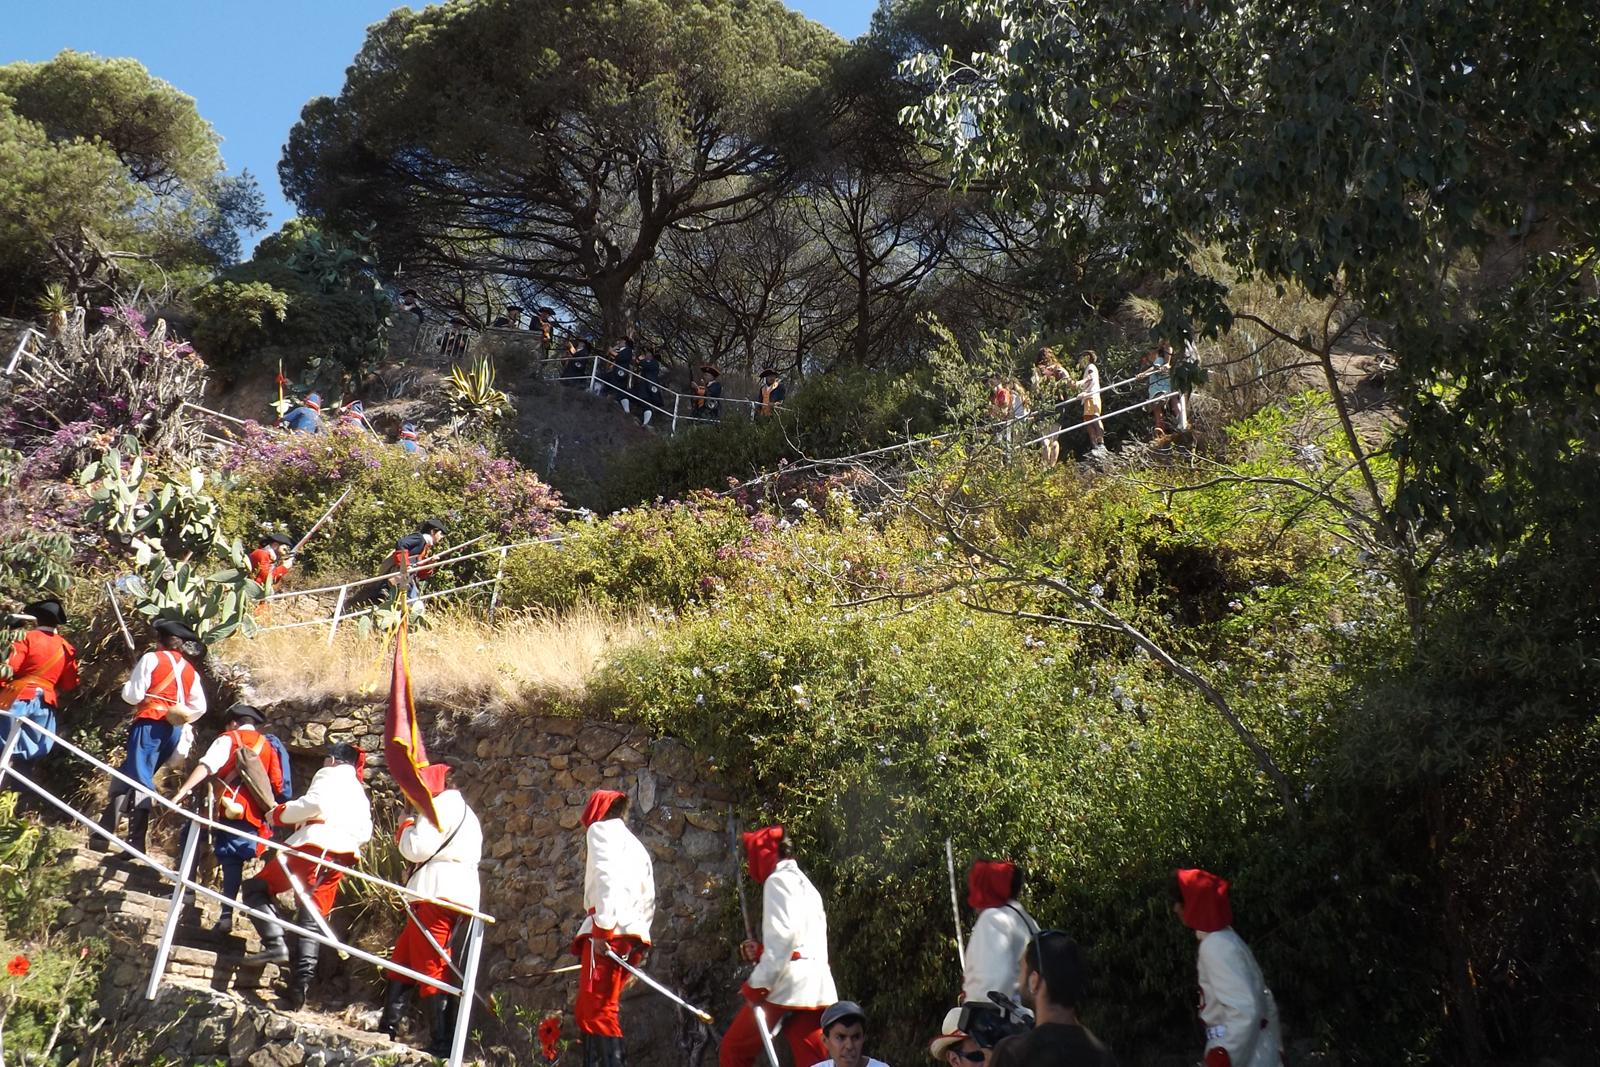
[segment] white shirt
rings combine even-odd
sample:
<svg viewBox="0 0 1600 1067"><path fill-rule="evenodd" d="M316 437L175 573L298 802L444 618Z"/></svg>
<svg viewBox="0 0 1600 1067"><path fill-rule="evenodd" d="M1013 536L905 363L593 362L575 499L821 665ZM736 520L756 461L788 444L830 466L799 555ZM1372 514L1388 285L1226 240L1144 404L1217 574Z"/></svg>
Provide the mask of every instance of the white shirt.
<svg viewBox="0 0 1600 1067"><path fill-rule="evenodd" d="M578 932L580 938L596 927L613 930L618 935L636 937L649 945L656 895L652 862L648 852L620 819L600 819L587 827L584 893L584 906L591 914L585 916Z"/></svg>
<svg viewBox="0 0 1600 1067"><path fill-rule="evenodd" d="M207 705L198 670L176 649L146 652L137 662L121 691L121 698L127 704L136 706L144 700L150 687L156 667L162 658L174 658L174 674L180 682L177 693L177 708L186 723L192 723L206 713ZM181 685L184 664L189 667L190 684L186 687Z"/></svg>
<svg viewBox="0 0 1600 1067"><path fill-rule="evenodd" d="M1013 899L1001 906L984 909L977 917L966 949L962 991L962 1002L990 1003L988 994L992 991L1001 993L1014 1000L1018 1000L1018 965L1029 941L1038 931L1038 923Z"/></svg>
<svg viewBox="0 0 1600 1067"><path fill-rule="evenodd" d="M337 853L357 854L372 836L371 807L365 789L357 778L354 765L336 764L318 770L304 794L275 808L277 825L292 827L294 831L286 843L290 846L309 845Z"/></svg>
<svg viewBox="0 0 1600 1067"><path fill-rule="evenodd" d="M793 859L780 860L763 885L762 954L747 982L751 987L768 989L767 1002L775 1006L803 1009L826 1008L839 1000L829 965L826 915L821 896Z"/></svg>
<svg viewBox="0 0 1600 1067"><path fill-rule="evenodd" d="M869 1056L863 1062L862 1067L888 1067L888 1065ZM835 1061L831 1058L814 1066L816 1067L833 1067Z"/></svg>
<svg viewBox="0 0 1600 1067"><path fill-rule="evenodd" d="M1196 932L1199 939L1197 969L1201 995L1200 1014L1206 1028L1207 1048L1225 1048L1234 1067L1277 1067L1281 1062L1281 1037L1276 1006L1271 992L1250 949L1230 926L1214 932Z"/></svg>
<svg viewBox="0 0 1600 1067"><path fill-rule="evenodd" d="M431 899L446 900L476 910L480 902L479 864L481 860L483 837L480 822L459 791L448 788L433 799L442 829L420 816L414 816L399 835L398 847L403 857L410 862L422 864L407 882L407 889Z"/></svg>

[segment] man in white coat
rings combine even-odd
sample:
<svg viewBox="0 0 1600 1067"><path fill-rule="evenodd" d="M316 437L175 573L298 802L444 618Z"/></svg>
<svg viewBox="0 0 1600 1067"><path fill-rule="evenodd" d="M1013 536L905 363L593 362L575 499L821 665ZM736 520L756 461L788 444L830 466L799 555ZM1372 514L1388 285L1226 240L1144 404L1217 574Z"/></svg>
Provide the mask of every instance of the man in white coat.
<svg viewBox="0 0 1600 1067"><path fill-rule="evenodd" d="M305 856L322 858L353 868L361 850L373 835L370 802L363 786L365 754L350 743L335 744L302 796L279 805L270 813L269 822L293 829L286 845ZM243 883L243 899L247 906L276 916L275 898L293 891L293 879L324 918L330 913L344 872L277 851L259 873ZM282 1006L293 1012L302 1008L317 967L319 943L308 938L297 938L292 969ZM284 963L291 961L282 926L271 920L254 919L264 947L246 959L247 964ZM297 923L306 929L317 929L317 921L298 900Z"/></svg>
<svg viewBox="0 0 1600 1067"><path fill-rule="evenodd" d="M406 888L419 896L408 902L406 921L391 954L392 961L427 976L460 985L447 974L451 936L465 916L450 904L477 911L480 903L479 868L484 840L479 820L459 791L446 785L450 767L439 762L418 768L418 777L432 797L439 823L414 815L401 822L397 837L400 854L414 866ZM430 1019L430 1054L448 1056L459 1009L459 997L444 995L433 985L420 984L420 994ZM379 1030L396 1038L413 988L413 979L390 974Z"/></svg>
<svg viewBox="0 0 1600 1067"><path fill-rule="evenodd" d="M580 979L575 1011L578 1027L583 1036L584 1067L624 1067L625 1045L617 1003L630 975L606 955L607 948L629 963L639 963L649 946L655 906L653 867L648 851L625 824L629 798L619 791L598 789L590 794L580 819L585 828L586 851L584 889L585 914L571 946L580 959Z"/></svg>
<svg viewBox="0 0 1600 1067"><path fill-rule="evenodd" d="M1199 1013L1205 1025L1207 1043L1203 1061L1204 1067L1280 1067L1282 1060L1281 1037L1275 1000L1250 949L1233 929L1227 880L1200 869L1177 869L1172 887L1173 909L1178 918L1194 931L1199 942L1197 968L1200 993Z"/></svg>
<svg viewBox="0 0 1600 1067"><path fill-rule="evenodd" d="M1007 861L981 859L975 861L969 871L967 901L977 915L965 954L961 1002L991 1005L990 992L998 992L1014 1001L1019 999L1018 963L1028 942L1039 930L1039 925L1018 901L1023 886L1024 876L1022 869Z"/></svg>
<svg viewBox="0 0 1600 1067"><path fill-rule="evenodd" d="M795 1067L810 1067L829 1059L821 1034L821 1015L839 999L829 965L826 913L819 893L793 860L791 844L781 827L771 826L743 834L749 873L764 888L761 941L748 940L741 944L741 955L756 965L740 992L746 1001L721 1041L718 1067L751 1067L763 1053L758 1012L764 1014L769 1032L776 1028L789 1045Z"/></svg>

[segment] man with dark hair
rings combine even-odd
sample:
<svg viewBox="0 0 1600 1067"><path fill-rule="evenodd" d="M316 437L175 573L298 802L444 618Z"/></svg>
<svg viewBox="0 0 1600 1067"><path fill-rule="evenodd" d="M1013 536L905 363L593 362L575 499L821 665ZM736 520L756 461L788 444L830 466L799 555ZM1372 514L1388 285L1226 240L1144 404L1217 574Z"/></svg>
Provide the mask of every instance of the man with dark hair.
<svg viewBox="0 0 1600 1067"><path fill-rule="evenodd" d="M852 1001L840 1001L829 1007L823 1014L821 1021L821 1031L825 1048L830 1058L815 1067L888 1067L888 1065L865 1054L866 1020L864 1012L858 1004Z"/></svg>
<svg viewBox="0 0 1600 1067"><path fill-rule="evenodd" d="M177 620L161 619L152 624L157 637L157 649L144 654L136 663L121 691L121 699L136 709L129 731L121 773L153 792L156 772L176 755L186 754L193 738L193 725L208 709L198 671L185 646L197 646L203 656L204 645L190 628ZM130 800L134 789L120 780L113 780L101 826L115 834L125 813L128 820L128 842L144 853L152 803L146 792Z"/></svg>
<svg viewBox="0 0 1600 1067"><path fill-rule="evenodd" d="M28 719L54 732L61 695L79 685L79 676L76 649L56 631L67 619L59 599L49 598L27 604L22 613L35 623L34 628L15 641L6 663L8 679L0 693L0 714ZM12 732L20 731L14 756L17 763L29 763L46 755L54 744L50 739L12 722L0 737L0 745L7 741Z"/></svg>
<svg viewBox="0 0 1600 1067"><path fill-rule="evenodd" d="M791 843L781 826L772 826L744 833L743 837L749 874L763 888L761 941L747 940L739 947L744 960L757 964L740 991L746 1002L727 1030L719 1050L719 1067L750 1067L762 1053L763 1042L757 1029L764 1014L769 1033L776 1028L787 1042L795 1064L810 1067L826 1058L820 1027L823 1011L838 1000L829 964L826 913L819 893L795 862Z"/></svg>
<svg viewBox="0 0 1600 1067"><path fill-rule="evenodd" d="M585 830L586 853L584 887L585 916L571 946L581 965L575 1015L583 1037L584 1067L624 1067L625 1043L618 1012L619 997L630 975L606 955L606 949L636 965L648 950L655 907L655 886L651 856L625 824L629 798L618 790L596 789L588 798L580 818Z"/></svg>
<svg viewBox="0 0 1600 1067"><path fill-rule="evenodd" d="M324 918L330 913L344 871L317 864L312 858L325 859L349 868L357 864L360 850L372 837L371 807L364 785L365 753L350 743L334 744L304 795L276 806L270 814L270 823L293 829L286 845L309 858L276 852L257 875L243 882L244 903L275 918L277 911L276 898L299 889ZM303 1006L318 963L319 943L309 938L297 938L288 988L280 1003L286 1010L297 1011ZM262 950L246 958L247 965L286 964L291 958L283 927L272 919L253 918L262 940ZM297 922L302 928L316 929L318 924L296 892Z"/></svg>
<svg viewBox="0 0 1600 1067"><path fill-rule="evenodd" d="M172 798L175 803L180 803L210 777L219 783L209 816L239 832L212 831L213 853L222 872L222 893L228 902L222 905L216 925L206 932L216 936L230 931L234 912L231 905L241 888L245 863L260 856L266 849L255 838L271 836L265 820L273 800L283 792L283 774L276 749L262 731L266 718L252 705L238 702L225 715L225 727ZM266 777L266 783L256 782L253 790L246 777L256 773L256 766ZM271 794L260 797L256 790L265 783ZM252 753L254 758L242 755L245 749Z"/></svg>
<svg viewBox="0 0 1600 1067"><path fill-rule="evenodd" d="M1198 941L1197 968L1200 991L1199 1013L1206 1028L1204 1067L1276 1067L1281 1061L1281 1040L1275 1000L1250 949L1233 929L1228 881L1200 868L1175 870L1170 890L1174 914L1193 931Z"/></svg>
<svg viewBox="0 0 1600 1067"><path fill-rule="evenodd" d="M446 532L443 523L436 519L428 519L420 523L416 531L399 539L395 549L380 568L379 577L392 576L388 582L373 581L357 590L349 599L349 606L356 607L380 603L384 598L386 591L399 586L403 577L406 582L406 597L414 600L420 593L418 582L432 578L434 568L420 566L442 540Z"/></svg>
<svg viewBox="0 0 1600 1067"><path fill-rule="evenodd" d="M1063 931L1047 930L1037 934L1028 942L1019 965L1019 981L1023 1004L1034 1012L1036 1022L1033 1030L1005 1038L996 1045L988 1067L1115 1067L1113 1056L1081 1025L1076 1011L1085 994L1085 969L1079 947Z"/></svg>

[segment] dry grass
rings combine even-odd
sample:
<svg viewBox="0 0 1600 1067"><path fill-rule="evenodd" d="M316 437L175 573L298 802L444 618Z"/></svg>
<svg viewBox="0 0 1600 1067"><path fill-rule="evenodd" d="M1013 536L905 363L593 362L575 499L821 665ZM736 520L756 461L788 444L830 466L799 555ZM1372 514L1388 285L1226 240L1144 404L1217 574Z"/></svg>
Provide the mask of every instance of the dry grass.
<svg viewBox="0 0 1600 1067"><path fill-rule="evenodd" d="M417 701L469 711L524 707L534 697L580 699L594 674L612 654L637 640L643 633L643 620L583 607L557 615L508 616L493 628L478 616L430 611L430 625L411 634L410 655L414 691ZM263 701L327 702L382 699L388 690L393 647L376 635L360 636L353 626L342 628L332 647L328 645L324 629L312 628L265 632L251 639L235 639L218 650L219 654L250 669L256 699Z"/></svg>

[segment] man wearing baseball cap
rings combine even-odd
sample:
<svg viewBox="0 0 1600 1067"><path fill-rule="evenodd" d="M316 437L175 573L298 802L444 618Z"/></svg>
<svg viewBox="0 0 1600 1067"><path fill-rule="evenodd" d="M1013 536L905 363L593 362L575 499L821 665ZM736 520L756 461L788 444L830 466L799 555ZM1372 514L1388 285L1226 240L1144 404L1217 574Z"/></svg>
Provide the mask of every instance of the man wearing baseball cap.
<svg viewBox="0 0 1600 1067"><path fill-rule="evenodd" d="M884 1063L865 1055L864 1049L866 1024L865 1013L857 1003L850 1001L839 1001L828 1008L822 1015L821 1029L824 1045L831 1058L815 1067L888 1067Z"/></svg>
<svg viewBox="0 0 1600 1067"><path fill-rule="evenodd" d="M983 1049L975 1039L961 1030L959 1025L962 1009L958 1006L950 1010L945 1017L941 1031L929 1044L930 1057L937 1063L949 1067L971 1067L988 1063L990 1050Z"/></svg>

